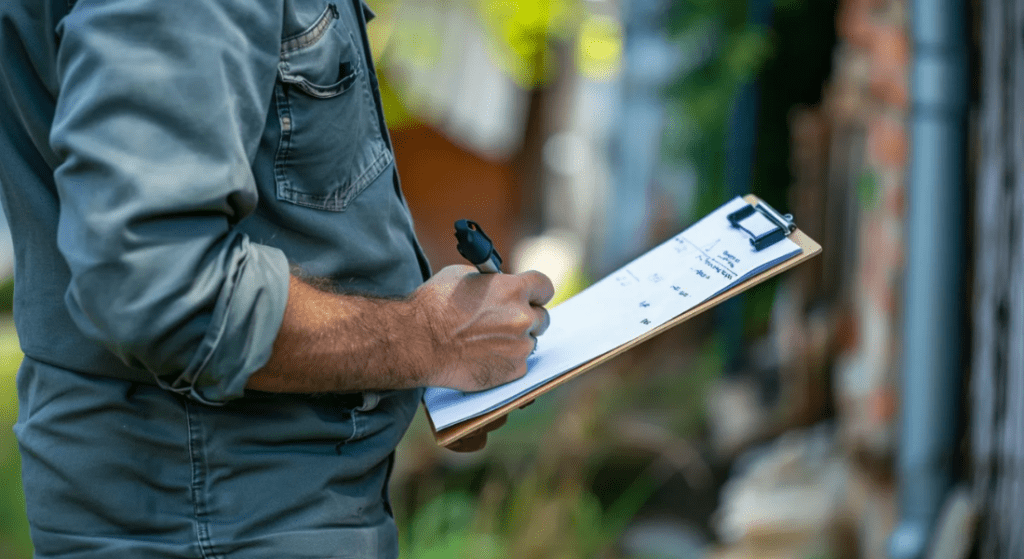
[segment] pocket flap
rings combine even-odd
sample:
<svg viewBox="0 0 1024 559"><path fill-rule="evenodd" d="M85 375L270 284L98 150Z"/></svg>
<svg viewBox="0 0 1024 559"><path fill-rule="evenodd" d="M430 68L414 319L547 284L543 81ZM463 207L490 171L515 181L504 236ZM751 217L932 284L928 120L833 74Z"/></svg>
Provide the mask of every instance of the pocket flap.
<svg viewBox="0 0 1024 559"><path fill-rule="evenodd" d="M296 85L307 94L321 98L333 97L346 91L355 81L360 72L358 50L350 33L342 26L338 25L339 13L335 4L328 4L324 11L310 27L301 33L285 39L282 43L278 72L282 82Z"/></svg>

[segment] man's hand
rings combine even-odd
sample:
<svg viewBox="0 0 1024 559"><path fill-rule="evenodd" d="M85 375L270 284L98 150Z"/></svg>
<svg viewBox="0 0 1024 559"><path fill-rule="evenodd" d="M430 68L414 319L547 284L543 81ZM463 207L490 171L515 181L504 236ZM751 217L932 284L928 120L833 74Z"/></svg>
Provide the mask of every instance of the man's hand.
<svg viewBox="0 0 1024 559"><path fill-rule="evenodd" d="M537 339L549 326L549 315L543 307L553 296L553 286L545 275L534 271L517 274L482 274L469 266L449 266L440 271L414 293L411 300L426 318L435 342L432 371L428 371L428 384L468 391L482 390L517 379L526 374L526 359L535 347Z"/></svg>
<svg viewBox="0 0 1024 559"><path fill-rule="evenodd" d="M434 386L449 387L468 391L485 389L519 378L526 372L526 359L548 325L548 312L541 307L554 295L550 279L536 271L522 274L480 274L470 266L452 266L442 270L406 299L393 300L323 292L294 277L290 283L288 305L269 362L250 377L246 388L274 392L342 392Z"/></svg>
<svg viewBox="0 0 1024 559"><path fill-rule="evenodd" d="M507 422L507 415L503 415L497 419L466 435L446 445L445 448L457 452L473 452L481 450L486 446L488 433L501 427Z"/></svg>

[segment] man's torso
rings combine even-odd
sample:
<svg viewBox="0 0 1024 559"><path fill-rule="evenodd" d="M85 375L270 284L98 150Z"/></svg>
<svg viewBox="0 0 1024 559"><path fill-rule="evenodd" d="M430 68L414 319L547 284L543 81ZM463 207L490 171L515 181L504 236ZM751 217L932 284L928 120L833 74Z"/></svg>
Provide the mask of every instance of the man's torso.
<svg viewBox="0 0 1024 559"><path fill-rule="evenodd" d="M78 330L64 306L70 274L56 243L60 203L52 172L61 163L48 144L59 90L55 54L59 46L59 23L69 9L88 9L65 0L15 0L0 7L0 116L0 193L12 227L17 258L15 316L26 359L19 377L20 416L17 430L24 460L26 495L39 557L139 556L126 533L148 542L153 556L344 557L396 555L394 528L385 496L393 449L417 409L418 390L339 396L249 394L222 407L205 406L152 386L149 373L122 362ZM254 242L278 248L304 273L326 279L335 289L387 296L407 295L429 274L400 190L365 32L365 8L359 1L289 0L279 6L281 51L265 122L244 124L262 129L250 163L259 201L232 226ZM137 21L140 35L155 21ZM268 9L260 2L249 2L253 10Z"/></svg>

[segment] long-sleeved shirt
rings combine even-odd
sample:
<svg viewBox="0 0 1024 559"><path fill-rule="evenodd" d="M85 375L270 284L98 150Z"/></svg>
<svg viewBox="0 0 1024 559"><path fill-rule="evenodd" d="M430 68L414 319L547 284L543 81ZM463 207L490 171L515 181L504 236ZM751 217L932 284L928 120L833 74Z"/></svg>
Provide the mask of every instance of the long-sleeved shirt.
<svg viewBox="0 0 1024 559"><path fill-rule="evenodd" d="M19 419L15 429L21 448L28 511L37 557L115 557L394 557L397 543L385 489L393 452L417 407L420 390L369 392L358 395L274 395L244 391L249 376L268 360L287 302L290 265L341 290L389 297L409 294L429 273L400 189L365 30L369 10L358 0L5 0L0 3L0 196L12 229L16 263L15 320L25 358L18 376Z"/></svg>
<svg viewBox="0 0 1024 559"><path fill-rule="evenodd" d="M249 375L265 363L283 317L291 262L311 275L330 279L338 289L390 296L406 294L422 282L426 269L399 186L359 2L310 0L168 2L164 0L77 1L69 13L67 0L11 0L0 7L0 190L13 232L17 259L15 317L23 350L28 357L71 370L163 385L212 404L240 396Z"/></svg>

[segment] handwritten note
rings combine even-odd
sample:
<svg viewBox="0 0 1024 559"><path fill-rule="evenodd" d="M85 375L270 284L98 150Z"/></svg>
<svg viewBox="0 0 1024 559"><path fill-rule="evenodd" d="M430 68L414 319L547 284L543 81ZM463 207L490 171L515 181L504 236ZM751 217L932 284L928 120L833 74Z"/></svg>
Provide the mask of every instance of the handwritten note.
<svg viewBox="0 0 1024 559"><path fill-rule="evenodd" d="M736 198L682 232L571 298L550 310L551 326L539 339L537 349L527 362L528 372L524 377L489 390L467 393L445 388L427 388L424 401L436 429L442 429L488 412L573 369L642 335L736 284L800 253L801 248L787 238L760 251L753 250L747 233L730 226L727 216L747 203L740 198Z"/></svg>

